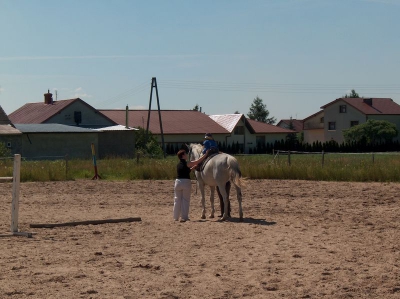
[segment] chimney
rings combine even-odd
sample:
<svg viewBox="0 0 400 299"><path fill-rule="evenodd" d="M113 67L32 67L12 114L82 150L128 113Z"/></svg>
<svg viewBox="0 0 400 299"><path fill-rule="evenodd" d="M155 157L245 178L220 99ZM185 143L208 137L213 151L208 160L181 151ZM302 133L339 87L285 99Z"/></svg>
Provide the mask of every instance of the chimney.
<svg viewBox="0 0 400 299"><path fill-rule="evenodd" d="M129 113L129 109L127 104L126 106L126 121L125 119L126 123L126 127L125 125L126 129L129 129L129 119L128 121Z"/></svg>
<svg viewBox="0 0 400 299"><path fill-rule="evenodd" d="M370 106L372 106L372 98L365 98L364 97L363 102Z"/></svg>
<svg viewBox="0 0 400 299"><path fill-rule="evenodd" d="M44 103L47 104L53 104L53 100L52 95L49 91L48 89L48 93L44 94Z"/></svg>

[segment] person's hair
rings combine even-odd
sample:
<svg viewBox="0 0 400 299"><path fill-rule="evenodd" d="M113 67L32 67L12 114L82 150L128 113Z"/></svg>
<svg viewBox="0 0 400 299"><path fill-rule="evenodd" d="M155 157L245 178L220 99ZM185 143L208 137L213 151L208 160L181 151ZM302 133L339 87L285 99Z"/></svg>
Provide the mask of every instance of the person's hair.
<svg viewBox="0 0 400 299"><path fill-rule="evenodd" d="M182 156L187 152L183 149L182 149L178 151L177 155L179 159L182 159Z"/></svg>

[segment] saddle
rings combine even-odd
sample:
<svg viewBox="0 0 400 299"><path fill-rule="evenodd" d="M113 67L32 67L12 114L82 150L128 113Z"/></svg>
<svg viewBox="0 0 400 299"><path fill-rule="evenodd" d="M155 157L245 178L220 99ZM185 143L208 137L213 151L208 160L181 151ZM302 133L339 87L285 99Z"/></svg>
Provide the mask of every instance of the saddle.
<svg viewBox="0 0 400 299"><path fill-rule="evenodd" d="M196 166L195 170L198 171L203 171L205 166L209 160L213 158L215 156L219 154L219 152L217 152L211 153L211 151L204 161Z"/></svg>

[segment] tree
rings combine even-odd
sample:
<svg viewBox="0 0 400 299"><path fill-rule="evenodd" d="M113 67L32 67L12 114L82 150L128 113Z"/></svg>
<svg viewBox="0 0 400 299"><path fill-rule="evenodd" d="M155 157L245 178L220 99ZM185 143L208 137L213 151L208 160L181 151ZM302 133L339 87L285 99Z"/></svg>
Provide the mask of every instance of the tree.
<svg viewBox="0 0 400 299"><path fill-rule="evenodd" d="M235 114L239 114L241 113L237 110L233 113Z"/></svg>
<svg viewBox="0 0 400 299"><path fill-rule="evenodd" d="M135 131L135 148L137 152L138 153L142 155L150 155L151 157L155 157L159 158L163 157L163 151L156 139L152 134L149 130L146 143L146 131L143 127L138 127L139 131Z"/></svg>
<svg viewBox="0 0 400 299"><path fill-rule="evenodd" d="M191 110L198 111L199 111L199 106L197 103L194 108Z"/></svg>
<svg viewBox="0 0 400 299"><path fill-rule="evenodd" d="M0 141L0 157L6 157L11 156L11 151L10 149L6 147L5 143L1 143Z"/></svg>
<svg viewBox="0 0 400 299"><path fill-rule="evenodd" d="M270 124L274 124L277 120L273 117L268 118L269 114L269 112L267 109L266 105L264 104L262 99L257 96L253 101L253 102L247 115L250 119Z"/></svg>
<svg viewBox="0 0 400 299"><path fill-rule="evenodd" d="M286 137L286 139L290 146L293 147L295 145L296 145L298 139L297 138L297 134L295 133L289 133ZM290 119L288 129L292 130L294 131L295 129L292 118L291 116Z"/></svg>
<svg viewBox="0 0 400 299"><path fill-rule="evenodd" d="M343 132L346 143L357 142L364 142L368 144L376 144L382 141L386 142L391 140L398 135L398 131L395 124L388 121L382 120L370 120L365 123L354 126L347 130Z"/></svg>
<svg viewBox="0 0 400 299"><path fill-rule="evenodd" d="M352 89L350 94L349 95L347 94L343 97L345 98L359 98L359 94L353 89Z"/></svg>

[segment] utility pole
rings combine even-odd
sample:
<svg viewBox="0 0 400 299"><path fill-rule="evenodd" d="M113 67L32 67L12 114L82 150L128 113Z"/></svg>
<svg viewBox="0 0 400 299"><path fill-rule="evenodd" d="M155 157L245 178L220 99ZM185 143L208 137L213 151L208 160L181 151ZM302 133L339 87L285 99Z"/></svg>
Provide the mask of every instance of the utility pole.
<svg viewBox="0 0 400 299"><path fill-rule="evenodd" d="M163 130L162 123L160 106L159 99L157 84L156 77L152 77L151 88L149 104L148 115L147 123L146 134L145 139L147 144L149 128L150 120L151 106L152 100L153 88L155 88L156 92L157 101L159 118L160 127L162 143L162 147L164 156L165 159L166 155L166 152L165 147Z"/></svg>

